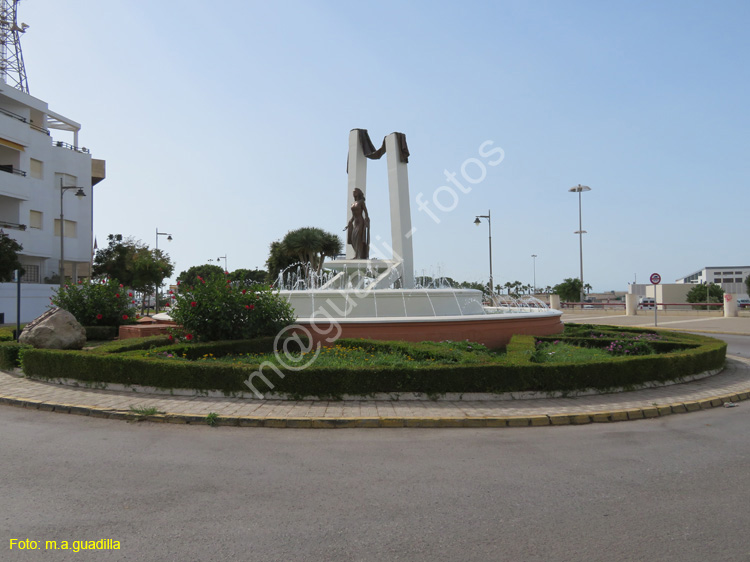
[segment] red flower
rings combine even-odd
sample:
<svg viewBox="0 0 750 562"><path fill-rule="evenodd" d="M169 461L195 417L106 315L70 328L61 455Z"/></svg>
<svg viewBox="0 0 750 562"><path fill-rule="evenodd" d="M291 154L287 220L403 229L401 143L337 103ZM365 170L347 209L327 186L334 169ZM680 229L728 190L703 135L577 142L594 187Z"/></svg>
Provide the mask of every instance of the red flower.
<svg viewBox="0 0 750 562"><path fill-rule="evenodd" d="M246 308L250 310L254 310L254 305L250 304L251 305L246 305Z"/></svg>
<svg viewBox="0 0 750 562"><path fill-rule="evenodd" d="M115 298L119 298L121 296L119 294L115 294Z"/></svg>
<svg viewBox="0 0 750 562"><path fill-rule="evenodd" d="M119 287L122 288L125 286L123 284L119 284Z"/></svg>
<svg viewBox="0 0 750 562"><path fill-rule="evenodd" d="M197 306L197 302L196 301L192 301L191 304L192 307L196 307Z"/></svg>
<svg viewBox="0 0 750 562"><path fill-rule="evenodd" d="M170 307L170 303L168 302L166 302L165 305L165 307Z"/></svg>
<svg viewBox="0 0 750 562"><path fill-rule="evenodd" d="M227 275L230 273L228 271L224 271L224 274Z"/></svg>
<svg viewBox="0 0 750 562"><path fill-rule="evenodd" d="M103 317L103 315L101 314L97 314L96 318L97 320L101 320Z"/></svg>
<svg viewBox="0 0 750 562"><path fill-rule="evenodd" d="M125 314L121 317L125 320L127 320L129 318L127 314Z"/></svg>
<svg viewBox="0 0 750 562"><path fill-rule="evenodd" d="M169 334L168 339L171 341L175 340L174 339L173 335L171 334Z"/></svg>
<svg viewBox="0 0 750 562"><path fill-rule="evenodd" d="M191 341L193 338L192 334L187 334L186 333L185 338L187 341Z"/></svg>
<svg viewBox="0 0 750 562"><path fill-rule="evenodd" d="M181 282L180 281L179 279L177 282L178 287L179 286Z"/></svg>
<svg viewBox="0 0 750 562"><path fill-rule="evenodd" d="M173 294L173 290L169 290L169 293L170 295Z"/></svg>
<svg viewBox="0 0 750 562"><path fill-rule="evenodd" d="M136 314L136 319L140 318L140 314Z"/></svg>
<svg viewBox="0 0 750 562"><path fill-rule="evenodd" d="M242 294L246 294L246 289L242 289Z"/></svg>
<svg viewBox="0 0 750 562"><path fill-rule="evenodd" d="M132 291L131 293L130 291L128 294L129 297L132 297L133 295Z"/></svg>

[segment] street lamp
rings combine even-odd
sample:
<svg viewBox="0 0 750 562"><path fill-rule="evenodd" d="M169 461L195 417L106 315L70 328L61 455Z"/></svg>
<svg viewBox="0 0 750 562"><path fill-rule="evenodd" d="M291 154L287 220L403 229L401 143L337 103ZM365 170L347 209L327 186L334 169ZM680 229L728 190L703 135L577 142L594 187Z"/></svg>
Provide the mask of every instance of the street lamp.
<svg viewBox="0 0 750 562"><path fill-rule="evenodd" d="M224 261L225 266L224 269L225 274L228 273L227 264L227 256L225 255L226 256L221 256L217 257L215 261L220 264L220 260L223 259ZM209 263L210 262L215 260L209 259Z"/></svg>
<svg viewBox="0 0 750 562"><path fill-rule="evenodd" d="M490 297L494 306L494 287L493 283L492 260L491 231L491 212L492 211L488 210L488 215L480 215L475 218L474 224L478 226L482 223L481 219L486 218L488 222L489 232L489 260L490 274L489 278L490 290Z"/></svg>
<svg viewBox="0 0 750 562"><path fill-rule="evenodd" d="M155 249L158 251L158 244L159 236L167 236L167 242L171 242L173 238L172 238L171 234L159 232L158 227L156 229L156 238ZM157 286L155 292L154 314L158 313L159 286ZM157 252L157 259L158 257L158 252Z"/></svg>
<svg viewBox="0 0 750 562"><path fill-rule="evenodd" d="M60 181L60 262L59 266L60 272L60 288L64 286L64 224L63 203L63 196L66 190L77 189L75 196L79 198L86 196L86 195L82 188L77 186L63 186L63 179L61 176Z"/></svg>
<svg viewBox="0 0 750 562"><path fill-rule="evenodd" d="M533 260L533 293L534 297L536 294L536 282L535 265L535 261L537 257L536 253L531 255L531 256Z"/></svg>
<svg viewBox="0 0 750 562"><path fill-rule="evenodd" d="M580 268L581 293L580 298L581 303L585 300L584 291L583 264L582 235L587 232L582 229L581 199L581 193L592 190L590 187L579 184L576 186L572 187L567 191L578 193L579 205L579 230L573 233L579 235Z"/></svg>

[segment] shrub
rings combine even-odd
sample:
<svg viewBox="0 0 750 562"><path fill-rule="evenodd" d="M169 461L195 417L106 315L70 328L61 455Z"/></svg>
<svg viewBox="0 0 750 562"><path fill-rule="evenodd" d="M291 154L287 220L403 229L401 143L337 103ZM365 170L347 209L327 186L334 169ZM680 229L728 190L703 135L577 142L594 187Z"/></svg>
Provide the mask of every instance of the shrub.
<svg viewBox="0 0 750 562"><path fill-rule="evenodd" d="M198 283L189 287L181 287L180 292L173 297L173 304L170 314L175 322L180 326L186 340L209 341L249 339L266 336L274 336L283 328L294 322L295 317L291 306L275 292L265 285L254 285L248 288L231 282L223 277L213 277L206 279L198 276Z"/></svg>
<svg viewBox="0 0 750 562"><path fill-rule="evenodd" d="M71 313L79 323L85 326L117 326L134 322L136 314L134 306L133 293L114 280L108 280L79 282L78 284L67 284L56 291L56 295L51 298L53 304Z"/></svg>
<svg viewBox="0 0 750 562"><path fill-rule="evenodd" d="M114 340L118 334L118 328L115 326L84 326L86 333L86 339L89 341L97 341Z"/></svg>
<svg viewBox="0 0 750 562"><path fill-rule="evenodd" d="M0 345L0 370L12 370L20 366L20 352L23 346L15 342L2 342Z"/></svg>

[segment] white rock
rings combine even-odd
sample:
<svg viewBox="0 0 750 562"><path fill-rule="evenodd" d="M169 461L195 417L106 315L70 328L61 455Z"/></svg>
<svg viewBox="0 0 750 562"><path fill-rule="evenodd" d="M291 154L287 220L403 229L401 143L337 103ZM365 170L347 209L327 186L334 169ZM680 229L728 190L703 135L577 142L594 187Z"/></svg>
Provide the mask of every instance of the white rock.
<svg viewBox="0 0 750 562"><path fill-rule="evenodd" d="M20 343L43 349L81 349L86 341L85 329L75 318L71 313L59 308L55 308L48 311L27 325L23 330L19 338Z"/></svg>

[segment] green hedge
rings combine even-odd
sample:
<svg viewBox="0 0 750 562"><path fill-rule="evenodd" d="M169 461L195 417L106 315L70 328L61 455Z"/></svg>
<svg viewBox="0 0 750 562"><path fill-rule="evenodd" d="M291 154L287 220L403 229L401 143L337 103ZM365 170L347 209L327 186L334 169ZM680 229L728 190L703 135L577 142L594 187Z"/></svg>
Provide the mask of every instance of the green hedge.
<svg viewBox="0 0 750 562"><path fill-rule="evenodd" d="M270 367L262 372L273 386L269 388L258 375L252 377L253 384L262 394L270 390L295 397L304 396L336 397L346 394L368 394L384 392L418 392L432 394L479 392L556 391L570 392L590 388L604 390L621 387L629 387L652 381L664 382L722 367L725 359L726 343L712 338L691 336L694 348L655 355L634 357L614 357L609 361L559 365L530 363L535 339L531 336L514 336L507 348L509 364L462 364L419 367L412 370L388 368L317 368L314 364L304 370L285 372L283 378ZM24 349L22 355L23 369L28 375L51 379L62 377L85 381L173 388L192 388L200 390L217 390L229 393L249 390L245 382L258 367L206 362L177 361L130 352L102 353L100 348L95 352ZM216 356L226 353L257 353L270 350L273 344L269 337L260 340L162 346L157 349L159 353L185 354L194 359L212 352ZM373 349L408 347L410 353L433 353L428 342L416 345L399 342L377 342L361 340L356 345Z"/></svg>
<svg viewBox="0 0 750 562"><path fill-rule="evenodd" d="M118 326L84 326L86 334L86 339L92 341L114 340L118 335Z"/></svg>
<svg viewBox="0 0 750 562"><path fill-rule="evenodd" d="M0 370L12 370L20 366L20 361L19 357L20 351L24 346L14 341L0 341Z"/></svg>

